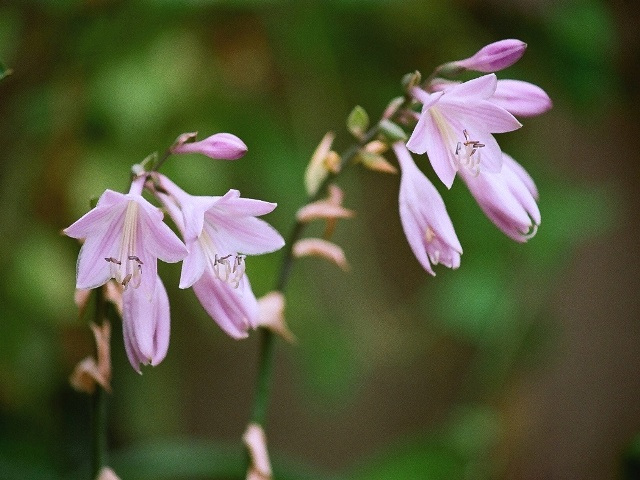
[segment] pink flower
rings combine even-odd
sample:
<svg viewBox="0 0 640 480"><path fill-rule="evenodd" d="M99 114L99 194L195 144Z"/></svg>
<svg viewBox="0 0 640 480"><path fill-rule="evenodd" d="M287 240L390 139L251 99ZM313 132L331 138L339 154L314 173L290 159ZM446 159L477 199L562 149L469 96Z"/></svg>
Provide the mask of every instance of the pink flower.
<svg viewBox="0 0 640 480"><path fill-rule="evenodd" d="M503 153L503 166L500 173L489 173L481 172L478 176L471 175L467 172L462 172L462 177L481 208L490 220L509 237L519 242L524 242L534 236L541 221L540 212L537 205L538 194L535 184L524 168L508 155Z"/></svg>
<svg viewBox="0 0 640 480"><path fill-rule="evenodd" d="M485 73L495 72L506 68L514 64L521 58L525 51L527 46L524 42L514 39L506 39L489 44L482 48L472 56L466 59L452 62L453 65L468 70L472 70Z"/></svg>
<svg viewBox="0 0 640 480"><path fill-rule="evenodd" d="M168 343L168 304L162 285L157 276L157 258L170 263L182 260L188 254L185 246L163 221L163 213L141 196L144 176L133 181L129 193L124 194L108 190L100 197L97 206L63 231L72 238L84 239L77 261L77 289L87 289L99 287L112 278L124 287L123 326L126 340L137 355L129 357L134 368L139 372L139 363L157 364L164 356ZM167 326L166 339L160 337L165 335L163 324Z"/></svg>
<svg viewBox="0 0 640 480"><path fill-rule="evenodd" d="M549 110L552 106L552 101L543 89L533 84L523 81L506 79L497 81L496 89L490 101L508 111L514 116L529 117L539 115Z"/></svg>
<svg viewBox="0 0 640 480"><path fill-rule="evenodd" d="M215 134L201 141L194 141L197 133L186 133L180 135L170 150L173 154L192 153L199 153L214 159L218 159L235 160L242 157L247 151L247 147L243 141L236 136L228 133L221 133Z"/></svg>
<svg viewBox="0 0 640 480"><path fill-rule="evenodd" d="M401 179L399 199L400 216L403 229L411 248L419 262L430 274L435 275L431 265L441 263L450 268L457 268L460 264L460 257L462 249L446 210L443 200L434 186L417 167L405 145L401 142L395 142L393 148L401 168Z"/></svg>
<svg viewBox="0 0 640 480"><path fill-rule="evenodd" d="M284 241L278 232L266 222L255 217L270 213L277 204L257 200L241 198L238 190L231 190L221 197L190 196L167 178L158 173L157 178L161 188L167 193L157 192L158 197L165 206L183 234L189 253L183 263L180 288L193 287L195 294L207 312L225 332L234 338L246 338L248 329L257 327L258 305L245 273L245 255L265 254L277 250L284 246Z"/></svg>
<svg viewBox="0 0 640 480"><path fill-rule="evenodd" d="M465 169L475 174L481 171L500 172L502 160L501 149L491 133L502 133L518 129L522 126L511 113L489 100L496 90L497 80L493 73L463 83L451 86L442 91L430 94L415 86L411 93L424 104L418 122L407 144L408 148L415 153L421 154L426 152L437 175L449 189L452 185L456 172Z"/></svg>

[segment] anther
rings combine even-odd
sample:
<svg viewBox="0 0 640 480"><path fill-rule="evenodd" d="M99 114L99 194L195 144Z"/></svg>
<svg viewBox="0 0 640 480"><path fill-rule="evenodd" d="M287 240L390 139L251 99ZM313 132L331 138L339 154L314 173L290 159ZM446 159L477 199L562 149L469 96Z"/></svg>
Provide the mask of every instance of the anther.
<svg viewBox="0 0 640 480"><path fill-rule="evenodd" d="M129 261L130 260L133 260L137 262L139 266L140 265L143 265L143 262L138 258L140 257L134 256L128 256Z"/></svg>
<svg viewBox="0 0 640 480"><path fill-rule="evenodd" d="M121 265L121 262L115 258L113 257L109 257L104 259L107 260L105 261L119 265Z"/></svg>

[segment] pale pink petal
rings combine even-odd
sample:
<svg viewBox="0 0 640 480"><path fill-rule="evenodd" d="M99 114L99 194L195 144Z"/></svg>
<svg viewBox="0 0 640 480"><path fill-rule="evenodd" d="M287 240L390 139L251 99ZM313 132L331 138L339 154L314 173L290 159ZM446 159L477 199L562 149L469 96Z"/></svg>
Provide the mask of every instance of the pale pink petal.
<svg viewBox="0 0 640 480"><path fill-rule="evenodd" d="M170 337L170 309L168 297L166 290L159 276L157 280L156 293L153 309L154 309L154 321L155 325L154 338L154 353L150 362L152 366L158 365L166 356L168 350Z"/></svg>
<svg viewBox="0 0 640 480"><path fill-rule="evenodd" d="M481 125L486 132L497 133L503 133L516 130L522 127L522 124L508 111L489 101L479 101L470 103L461 98L457 98L446 103L442 108L446 108L447 117L457 117L463 125L467 123L472 122L477 125Z"/></svg>
<svg viewBox="0 0 640 480"><path fill-rule="evenodd" d="M168 298L163 284L159 277L154 281L156 287L151 300L141 290L143 289L127 288L123 294L123 325L125 332L125 345L129 359L134 369L139 372L139 363L157 365L166 355L169 342L169 334L170 314Z"/></svg>
<svg viewBox="0 0 640 480"><path fill-rule="evenodd" d="M411 91L411 93L419 102L423 104L423 112L435 104L442 96L443 92L429 93L422 89L418 87L414 87Z"/></svg>
<svg viewBox="0 0 640 480"><path fill-rule="evenodd" d="M225 253L238 252L251 255L268 253L276 251L284 246L284 239L273 227L263 220L254 217L236 218L225 215L216 214L210 211L206 215L206 223L205 228L209 230L212 237L217 234L219 238L219 243L224 246L229 250Z"/></svg>
<svg viewBox="0 0 640 480"><path fill-rule="evenodd" d="M110 229L103 237L89 237L82 246L79 253L77 263L77 271L76 288L85 289L92 289L104 284L111 278L111 273L109 264L105 259L112 255L113 246L119 232Z"/></svg>
<svg viewBox="0 0 640 480"><path fill-rule="evenodd" d="M552 106L552 101L544 90L536 85L527 82L516 80L499 80L497 86L496 90L490 101L510 112L512 114L517 116L528 117L539 115L549 110Z"/></svg>
<svg viewBox="0 0 640 480"><path fill-rule="evenodd" d="M523 183L536 201L539 197L538 191L533 179L523 167L509 155L503 152L503 164L508 166L518 177Z"/></svg>
<svg viewBox="0 0 640 480"><path fill-rule="evenodd" d="M446 92L441 101L448 101L452 97L475 97L479 99L487 99L493 95L495 91L497 83L497 78L495 74L488 74L453 86L445 91Z"/></svg>
<svg viewBox="0 0 640 480"><path fill-rule="evenodd" d="M337 245L326 240L315 238L305 238L307 239L298 240L293 246L293 254L295 257L314 256L318 256L326 259L337 265L344 271L349 271L349 265L343 250Z"/></svg>
<svg viewBox="0 0 640 480"><path fill-rule="evenodd" d="M257 323L257 301L253 307L255 297L250 289L237 290L228 284L217 279L212 274L206 273L193 286L193 290L204 309L229 336L236 339L246 338L253 323Z"/></svg>
<svg viewBox="0 0 640 480"><path fill-rule="evenodd" d="M161 221L161 211L143 199L138 202L144 212L140 214L141 232L144 232L144 236L141 240L144 244L148 245L148 250L154 253L155 256L166 262L173 263L181 260L186 256L188 252L185 246L176 235L165 223ZM160 211L160 220L156 217Z"/></svg>
<svg viewBox="0 0 640 480"><path fill-rule="evenodd" d="M451 188L455 177L456 171L452 163L453 159L453 153L455 150L455 145L448 145L434 121L428 122L428 129L426 132L427 143L426 141L426 152L433 168L436 174L447 188Z"/></svg>
<svg viewBox="0 0 640 480"><path fill-rule="evenodd" d="M183 261L180 280L179 287L183 289L191 287L203 274L207 264L207 260L198 239L187 242L189 253Z"/></svg>
<svg viewBox="0 0 640 480"><path fill-rule="evenodd" d="M107 467L103 467L100 471L100 472L96 480L120 480L120 479L111 468Z"/></svg>
<svg viewBox="0 0 640 480"><path fill-rule="evenodd" d="M222 209L229 215L248 216L261 216L272 212L277 207L277 203L268 202L260 200L245 198L241 198L238 190L231 190L224 196L219 198L218 202L216 202L215 207Z"/></svg>

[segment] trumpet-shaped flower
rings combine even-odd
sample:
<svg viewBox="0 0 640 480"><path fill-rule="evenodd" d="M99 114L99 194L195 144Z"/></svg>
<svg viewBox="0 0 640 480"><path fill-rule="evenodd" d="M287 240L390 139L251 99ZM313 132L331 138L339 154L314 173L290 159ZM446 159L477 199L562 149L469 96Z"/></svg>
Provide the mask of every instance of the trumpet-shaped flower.
<svg viewBox="0 0 640 480"><path fill-rule="evenodd" d="M475 176L462 171L462 178L483 211L492 222L509 237L519 242L524 242L534 236L541 221L540 212L537 205L538 192L533 181L524 168L511 157L503 153L503 166L500 173L487 173L483 172Z"/></svg>
<svg viewBox="0 0 640 480"><path fill-rule="evenodd" d="M207 312L227 334L235 338L246 338L248 329L257 327L257 303L245 273L245 255L265 254L280 249L284 244L284 240L276 230L263 220L255 218L273 211L277 204L251 199L241 198L238 190L231 190L221 197L192 196L185 192L167 178L158 173L157 180L164 193L159 191L157 195L183 234L189 253L184 260L179 288L193 287L196 295Z"/></svg>
<svg viewBox="0 0 640 480"><path fill-rule="evenodd" d="M140 363L157 364L164 356L168 343L168 331L164 342L161 324L168 326L168 302L157 273L157 258L171 263L181 260L188 254L186 247L163 221L163 213L141 196L144 178L140 177L133 182L129 193L124 194L108 190L101 196L95 208L64 230L65 235L84 240L78 257L76 286L80 289L97 288L113 277L123 288L123 324L125 339L134 355L129 355L132 364L138 372Z"/></svg>
<svg viewBox="0 0 640 480"><path fill-rule="evenodd" d="M400 217L404 232L411 248L419 262L430 274L435 275L431 265L441 263L450 268L457 268L460 264L460 256L462 252L462 248L454 230L452 223L447 213L445 205L440 195L434 186L417 167L403 142L395 142L393 148L401 168L401 179L399 201Z"/></svg>
<svg viewBox="0 0 640 480"><path fill-rule="evenodd" d="M492 134L506 132L518 129L521 125L512 114L490 100L496 89L497 81L495 74L490 74L466 82L449 87L442 91L430 94L415 86L411 93L424 104L418 122L407 144L408 149L419 155L426 152L437 175L449 189L452 185L456 172L464 169L476 175L481 171L500 172L502 160L501 149Z"/></svg>

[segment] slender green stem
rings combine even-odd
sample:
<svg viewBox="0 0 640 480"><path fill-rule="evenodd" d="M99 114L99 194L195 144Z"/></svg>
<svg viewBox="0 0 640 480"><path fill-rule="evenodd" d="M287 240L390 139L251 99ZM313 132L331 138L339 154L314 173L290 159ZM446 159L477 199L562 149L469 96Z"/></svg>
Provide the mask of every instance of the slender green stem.
<svg viewBox="0 0 640 480"><path fill-rule="evenodd" d="M263 328L261 330L260 349L256 382L256 388L251 418L252 422L264 426L266 422L266 417L269 399L271 379L272 375L275 340L274 334L270 330ZM276 282L275 289L281 292L285 290L290 276L294 261L293 252L293 246L303 233L306 223L296 222L292 228L285 246L281 268ZM360 142L351 146L344 151L341 157L341 172L357 153L362 146L370 141L377 135L379 128L378 123L365 134ZM315 194L309 197L308 202L316 201L324 194L329 184L340 174L331 172L324 180Z"/></svg>
<svg viewBox="0 0 640 480"><path fill-rule="evenodd" d="M95 479L106 463L107 439L106 431L107 429L107 403L106 392L101 385L96 385L96 389L91 398L92 418L92 478ZM105 301L102 288L95 289L96 297L96 304L94 322L101 327L106 317L106 301Z"/></svg>

